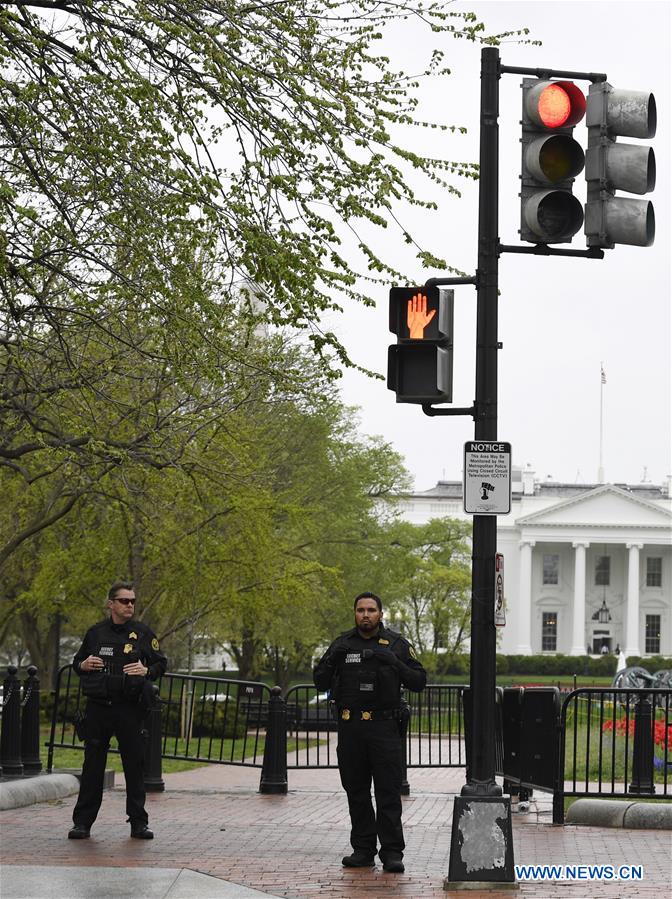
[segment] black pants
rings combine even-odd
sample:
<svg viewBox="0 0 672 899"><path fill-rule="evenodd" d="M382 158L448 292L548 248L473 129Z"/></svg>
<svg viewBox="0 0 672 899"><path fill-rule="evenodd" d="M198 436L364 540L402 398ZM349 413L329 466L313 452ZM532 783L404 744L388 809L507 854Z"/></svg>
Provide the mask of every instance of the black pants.
<svg viewBox="0 0 672 899"><path fill-rule="evenodd" d="M102 801L105 768L110 740L113 735L117 738L124 771L126 786L126 813L132 824L146 824L148 819L145 809L144 764L143 710L138 703L121 703L106 705L89 701L86 708L85 753L78 800L73 811L73 822L90 828L96 818Z"/></svg>
<svg viewBox="0 0 672 899"><path fill-rule="evenodd" d="M353 712L350 721L339 720L337 753L342 784L347 793L351 823L351 842L353 850L375 855L378 840L380 844L380 857L384 861L387 853L392 852L402 854L405 846L401 821L402 748L398 722L394 720L368 721L357 720L359 713ZM374 788L376 808L375 814L371 796L372 780Z"/></svg>

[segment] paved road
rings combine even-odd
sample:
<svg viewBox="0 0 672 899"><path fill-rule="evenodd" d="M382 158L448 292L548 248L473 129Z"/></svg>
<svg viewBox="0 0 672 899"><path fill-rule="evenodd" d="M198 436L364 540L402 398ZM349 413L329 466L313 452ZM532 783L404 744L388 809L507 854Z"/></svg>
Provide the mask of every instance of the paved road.
<svg viewBox="0 0 672 899"><path fill-rule="evenodd" d="M214 899L224 895L236 899L234 885L289 899L446 899L443 882L448 870L453 796L463 783L463 769L410 769L411 796L404 800L404 818L407 843L405 875L385 874L380 866L370 870L343 870L340 856L349 851L347 806L336 771L290 771L288 796L269 796L258 794L260 769L216 766L165 776L166 792L148 796L149 820L157 835L153 842L130 841L124 813L125 796L121 785L107 793L90 841L67 841L74 797L0 812L2 877L0 891L4 899L67 899L82 896L100 899L131 896ZM643 864L644 880L637 884L593 882L520 883L519 897L621 899L666 899L672 895L672 836L671 832L552 826L550 801L541 799L528 814L514 814L514 848L516 864ZM25 884L40 883L40 892L9 892L22 875ZM78 892L67 884L90 883L97 874L95 892ZM501 891L468 892L470 899L510 895ZM197 885L189 873L202 874ZM138 876L144 878L145 887L138 888ZM81 870L80 880L69 868Z"/></svg>

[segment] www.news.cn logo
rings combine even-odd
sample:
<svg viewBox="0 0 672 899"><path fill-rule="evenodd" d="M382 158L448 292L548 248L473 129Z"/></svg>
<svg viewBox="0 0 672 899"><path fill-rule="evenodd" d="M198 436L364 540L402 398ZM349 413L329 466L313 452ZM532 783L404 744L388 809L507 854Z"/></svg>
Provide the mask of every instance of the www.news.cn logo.
<svg viewBox="0 0 672 899"><path fill-rule="evenodd" d="M515 865L515 875L517 880L526 881L586 881L591 880L614 881L635 881L644 879L643 865L623 865L619 866L609 865Z"/></svg>

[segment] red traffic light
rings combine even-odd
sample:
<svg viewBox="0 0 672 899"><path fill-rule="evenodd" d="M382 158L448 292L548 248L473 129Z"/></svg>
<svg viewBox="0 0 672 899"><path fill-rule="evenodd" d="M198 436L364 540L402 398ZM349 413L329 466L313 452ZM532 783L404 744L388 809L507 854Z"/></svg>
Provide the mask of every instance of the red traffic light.
<svg viewBox="0 0 672 899"><path fill-rule="evenodd" d="M550 130L572 126L578 123L586 113L586 97L577 85L568 81L543 81L537 83L528 93L526 98L527 112L532 122L539 126L544 127Z"/></svg>

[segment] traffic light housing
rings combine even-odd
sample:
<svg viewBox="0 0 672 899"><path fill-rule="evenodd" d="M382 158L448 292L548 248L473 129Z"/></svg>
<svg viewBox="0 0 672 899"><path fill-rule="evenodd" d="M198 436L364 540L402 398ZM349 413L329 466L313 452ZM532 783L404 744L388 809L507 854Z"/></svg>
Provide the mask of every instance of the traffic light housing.
<svg viewBox="0 0 672 899"><path fill-rule="evenodd" d="M452 401L453 322L454 300L454 291L437 287L398 287L390 289L389 304L389 327L391 332L397 335L398 342L388 348L388 364L387 383L388 389L395 391L397 402L414 403L448 403Z"/></svg>
<svg viewBox="0 0 672 899"><path fill-rule="evenodd" d="M570 242L583 225L583 206L572 193L574 178L584 169L584 150L572 137L574 127L584 116L586 109L586 98L580 88L571 81L559 80L555 81L525 78L522 83L523 107L522 117L521 208L521 239L530 243L545 244Z"/></svg>
<svg viewBox="0 0 672 899"><path fill-rule="evenodd" d="M648 139L656 135L656 108L655 99L652 93L616 89L605 81L590 85L587 105L588 147L586 158L587 197L585 227L587 246L612 248L617 244L648 246L653 244L655 236L655 218L653 205L650 201L615 196L615 191L620 190L641 195L654 190L656 177L655 155L651 147L616 142L618 136Z"/></svg>

